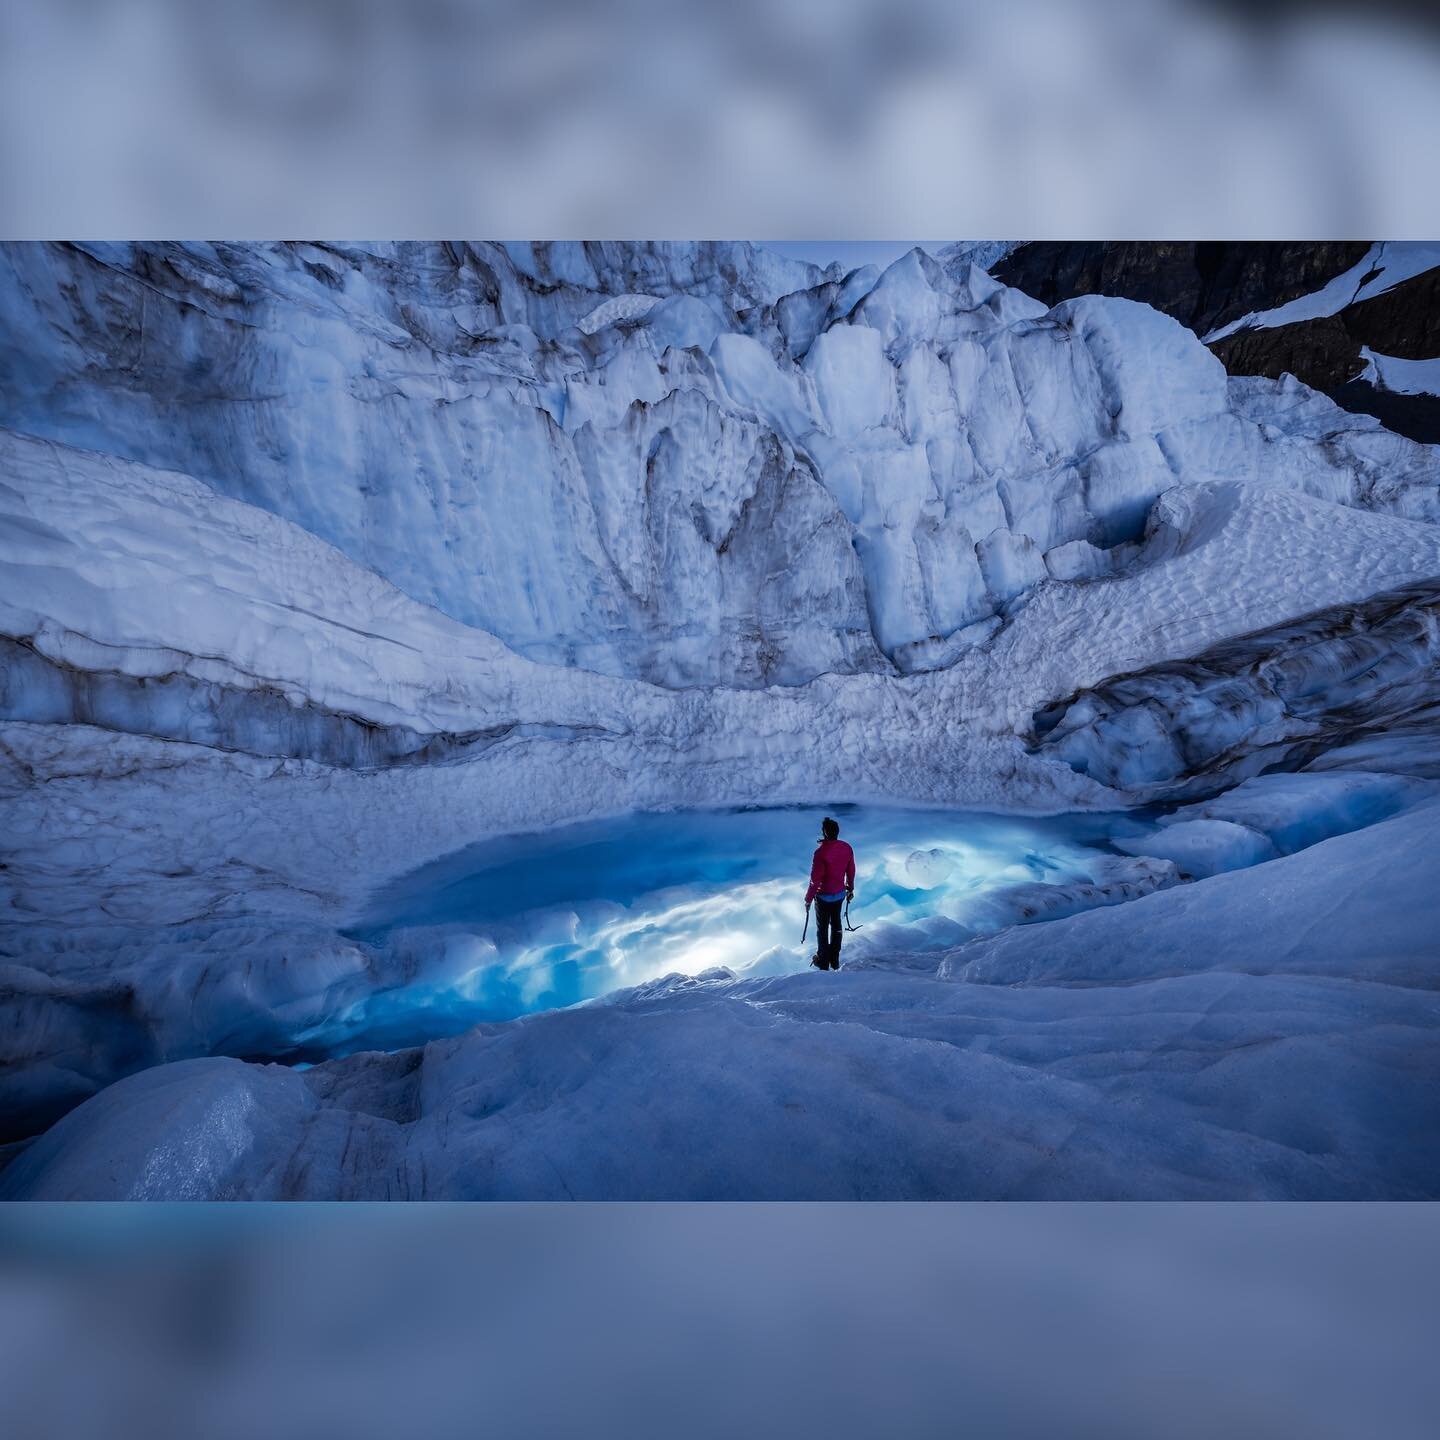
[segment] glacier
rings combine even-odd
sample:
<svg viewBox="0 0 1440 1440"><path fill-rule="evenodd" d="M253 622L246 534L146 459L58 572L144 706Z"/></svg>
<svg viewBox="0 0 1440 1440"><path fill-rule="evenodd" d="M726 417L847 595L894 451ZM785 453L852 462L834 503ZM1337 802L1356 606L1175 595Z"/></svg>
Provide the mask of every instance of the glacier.
<svg viewBox="0 0 1440 1440"><path fill-rule="evenodd" d="M1088 295L1048 309L979 269L966 246L840 274L745 244L0 245L0 780L7 826L0 948L0 1192L8 1196L1432 1196L1439 1192L1433 874L1439 812L1440 455L1285 378L1230 377L1195 335L1146 305ZM621 972L611 992L439 1037L397 1030L382 1050L282 1065L388 996L425 992L477 971L484 941L385 944L362 923L386 889L477 845L580 823L623 835L637 813L844 803L862 807L1082 818L1106 838L1083 871L1011 877L968 908L874 914L835 976L807 975L799 950L695 961L673 976ZM965 873L919 830L894 836L894 877L957 887Z"/></svg>

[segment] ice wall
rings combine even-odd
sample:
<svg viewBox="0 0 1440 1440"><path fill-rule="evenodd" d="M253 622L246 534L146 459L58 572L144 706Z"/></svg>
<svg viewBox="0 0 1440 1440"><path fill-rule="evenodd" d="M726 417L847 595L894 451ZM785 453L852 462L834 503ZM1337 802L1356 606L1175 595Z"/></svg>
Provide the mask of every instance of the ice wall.
<svg viewBox="0 0 1440 1440"><path fill-rule="evenodd" d="M1124 675L1044 709L1035 718L1038 749L1142 803L1215 794L1268 768L1296 768L1340 746L1371 736L1403 741L1407 735L1432 735L1440 721L1440 577L1318 614L1260 634L1231 640L1189 659Z"/></svg>
<svg viewBox="0 0 1440 1440"><path fill-rule="evenodd" d="M296 522L417 598L537 659L676 686L797 684L823 673L914 671L947 665L1049 578L1078 583L1125 567L1154 498L1177 483L1231 479L1280 483L1337 502L1434 517L1436 455L1285 384L1233 383L1195 337L1149 307L1090 297L1047 310L956 256L946 268L918 250L884 271L825 274L747 245L295 245L12 246L0 248L0 425L178 471Z"/></svg>

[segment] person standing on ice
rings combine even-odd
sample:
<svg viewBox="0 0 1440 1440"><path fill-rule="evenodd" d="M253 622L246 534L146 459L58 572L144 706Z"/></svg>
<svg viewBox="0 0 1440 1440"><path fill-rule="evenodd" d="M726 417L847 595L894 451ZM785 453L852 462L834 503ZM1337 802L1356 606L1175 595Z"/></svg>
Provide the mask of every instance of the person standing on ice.
<svg viewBox="0 0 1440 1440"><path fill-rule="evenodd" d="M822 822L822 835L814 854L805 902L807 915L813 900L816 904L817 947L810 964L820 969L838 969L842 937L842 905L854 896L855 860L851 845L839 839L839 824L833 818L825 817Z"/></svg>

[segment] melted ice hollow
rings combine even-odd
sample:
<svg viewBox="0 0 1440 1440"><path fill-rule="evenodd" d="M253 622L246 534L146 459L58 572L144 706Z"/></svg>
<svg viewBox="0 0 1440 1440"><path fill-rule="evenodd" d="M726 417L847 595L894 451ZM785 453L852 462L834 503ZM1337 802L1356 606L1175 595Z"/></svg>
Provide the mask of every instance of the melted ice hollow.
<svg viewBox="0 0 1440 1440"><path fill-rule="evenodd" d="M352 935L405 958L423 981L376 994L300 1038L306 1054L398 1047L474 1025L569 1005L670 974L695 976L722 966L740 977L804 970L814 943L814 921L802 947L803 899L820 813L791 807L641 814L483 841L414 872L379 893ZM906 934L909 945L942 947L1042 913L1006 905L1007 895L1030 895L1034 888L1100 887L1116 880L1116 868L1152 865L1116 856L1109 841L1140 836L1152 827L1122 815L1011 817L970 812L832 806L857 854L857 884L851 922L881 937L898 925L927 924ZM863 963L870 937L847 932L843 962Z"/></svg>

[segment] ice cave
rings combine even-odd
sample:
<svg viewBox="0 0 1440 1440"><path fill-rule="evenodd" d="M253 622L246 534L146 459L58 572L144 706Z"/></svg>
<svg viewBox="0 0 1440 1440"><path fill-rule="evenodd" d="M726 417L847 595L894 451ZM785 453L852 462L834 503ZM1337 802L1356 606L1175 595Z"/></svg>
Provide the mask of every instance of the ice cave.
<svg viewBox="0 0 1440 1440"><path fill-rule="evenodd" d="M1440 1198L1440 449L1297 380L1226 369L1237 337L1334 315L1358 293L1343 277L1273 304L1241 296L1209 335L1117 294L1041 300L1003 279L1011 245L915 248L884 268L822 267L745 242L11 244L0 246L0 1189L3 1199L749 1199ZM838 971L815 971L804 893L822 815L855 847L856 885ZM1352 264L1376 297L1440 268L1440 246L1375 244ZM1434 364L1364 349L1365 382L1413 398L1434 385Z"/></svg>

